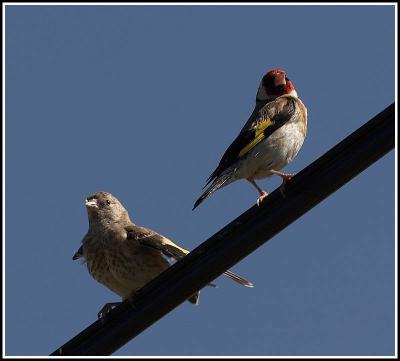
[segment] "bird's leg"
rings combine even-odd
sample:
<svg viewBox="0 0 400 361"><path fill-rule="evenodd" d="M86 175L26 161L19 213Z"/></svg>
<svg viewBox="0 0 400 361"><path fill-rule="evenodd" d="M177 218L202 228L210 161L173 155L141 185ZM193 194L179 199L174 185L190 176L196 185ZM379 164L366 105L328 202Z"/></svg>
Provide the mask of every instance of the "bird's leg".
<svg viewBox="0 0 400 361"><path fill-rule="evenodd" d="M103 307L98 313L98 319L99 319L104 323L107 317L111 310L122 303L123 302L113 302L111 303L106 303ZM139 292L139 290L134 290L134 292L133 290L128 298L127 298L130 304L134 309L135 307L133 300L138 294Z"/></svg>
<svg viewBox="0 0 400 361"><path fill-rule="evenodd" d="M127 298L129 303L131 307L135 309L136 308L135 303L134 301L136 297L140 294L140 289L135 290L131 291L131 292L128 298Z"/></svg>
<svg viewBox="0 0 400 361"><path fill-rule="evenodd" d="M286 184L286 182L290 180L295 174L296 173L285 173L273 170L270 170L270 172L281 177L283 181L282 184Z"/></svg>
<svg viewBox="0 0 400 361"><path fill-rule="evenodd" d="M248 179L250 178L246 179L256 188L260 195L260 196L257 200L257 205L259 206L261 201L268 195L268 193L260 188L253 179Z"/></svg>
<svg viewBox="0 0 400 361"><path fill-rule="evenodd" d="M285 197L285 193L284 195L286 183L296 174L294 173L285 173L273 170L270 170L270 172L281 177L282 179L282 183L280 187L280 191L283 197Z"/></svg>
<svg viewBox="0 0 400 361"><path fill-rule="evenodd" d="M122 303L120 302L114 302L110 303L106 303L103 307L98 313L97 315L98 317L102 322L103 324L105 321L107 316L112 309Z"/></svg>

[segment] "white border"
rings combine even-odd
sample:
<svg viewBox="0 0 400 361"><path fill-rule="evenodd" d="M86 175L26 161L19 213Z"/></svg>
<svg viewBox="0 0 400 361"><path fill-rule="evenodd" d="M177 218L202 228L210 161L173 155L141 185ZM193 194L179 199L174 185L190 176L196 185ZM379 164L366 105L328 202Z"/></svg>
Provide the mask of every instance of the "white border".
<svg viewBox="0 0 400 361"><path fill-rule="evenodd" d="M2 116L2 160L3 182L2 193L3 197L2 206L2 219L3 223L2 236L3 265L2 269L3 275L2 280L3 302L2 313L3 311L2 338L3 345L2 357L13 359L21 358L38 359L47 359L52 357L44 355L42 356L5 356L5 319L6 315L5 310L5 205L6 199L5 186L5 116L6 112L5 93L5 28L5 6L22 6L26 5L33 6L48 5L46 6L59 5L77 6L88 5L102 5L107 6L118 5L137 6L141 5L150 6L187 5L204 6L223 6L275 6L273 5L285 6L319 5L320 6L339 5L343 6L350 5L365 5L386 6L390 5L395 7L395 100L398 100L398 82L397 49L398 31L397 2L357 3L358 2L346 3L339 3L335 2L323 3L314 3L310 2L298 3L245 3L198 3L194 2L146 3L139 2L135 3L67 3L63 2L59 3L13 3L7 2L2 3L3 21L3 48L3 63L2 72L3 78L2 91L3 89L2 102L3 107ZM397 187L398 181L398 156L397 152L398 146L398 121L395 122L395 240L394 238L395 246L395 356L159 356L106 356L102 357L96 356L92 356L62 357L65 358L85 358L89 359L118 358L131 358L152 359L156 358L169 359L183 359L187 358L196 359L208 358L227 359L266 359L270 358L281 359L292 358L301 359L305 358L310 359L320 359L318 358L333 359L347 358L350 359L386 359L397 358L398 352L398 323L397 319L398 313L397 281L398 267L397 251L398 227L397 221L398 217L398 191ZM398 109L397 102L395 102L395 107L396 121L398 118ZM49 349L49 353L55 351Z"/></svg>

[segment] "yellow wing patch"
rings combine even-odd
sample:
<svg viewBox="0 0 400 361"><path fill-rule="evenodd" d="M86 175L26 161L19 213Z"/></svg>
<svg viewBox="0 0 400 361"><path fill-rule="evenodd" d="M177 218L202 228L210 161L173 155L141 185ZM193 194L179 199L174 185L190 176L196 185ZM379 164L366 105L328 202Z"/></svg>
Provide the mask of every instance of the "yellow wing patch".
<svg viewBox="0 0 400 361"><path fill-rule="evenodd" d="M264 119L258 123L255 129L255 135L253 140L242 149L239 153L239 158L247 153L253 148L263 139L264 139L264 130L270 126L274 124L271 119L267 118L265 119Z"/></svg>
<svg viewBox="0 0 400 361"><path fill-rule="evenodd" d="M172 247L170 248L178 250L180 251L186 255L190 252L189 251L179 246L173 242L169 239L163 236L163 240L166 242L164 244L167 246Z"/></svg>

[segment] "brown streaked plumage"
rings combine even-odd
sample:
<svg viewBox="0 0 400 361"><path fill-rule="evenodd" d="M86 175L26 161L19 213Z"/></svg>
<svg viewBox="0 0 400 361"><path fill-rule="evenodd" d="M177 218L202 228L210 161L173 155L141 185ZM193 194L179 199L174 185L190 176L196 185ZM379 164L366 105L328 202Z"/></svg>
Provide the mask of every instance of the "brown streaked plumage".
<svg viewBox="0 0 400 361"><path fill-rule="evenodd" d="M120 296L124 299L131 299L137 291L171 265L171 259L178 260L188 254L189 252L155 231L135 225L130 219L128 212L120 202L112 194L105 192L97 192L89 196L86 200L89 222L89 229L82 241L82 245L72 259L84 258L89 272L93 278ZM227 270L225 275L243 285L249 287L253 287L252 283ZM199 292L197 292L187 300L193 303L198 304Z"/></svg>

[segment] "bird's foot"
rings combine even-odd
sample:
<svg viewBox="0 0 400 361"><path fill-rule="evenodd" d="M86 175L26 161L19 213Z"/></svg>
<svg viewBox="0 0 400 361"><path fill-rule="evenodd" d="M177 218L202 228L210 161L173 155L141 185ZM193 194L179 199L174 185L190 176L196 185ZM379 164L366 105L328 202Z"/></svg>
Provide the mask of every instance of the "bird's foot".
<svg viewBox="0 0 400 361"><path fill-rule="evenodd" d="M257 202L257 206L260 206L260 204L268 195L268 193L264 191L261 191L260 194L259 199L258 197L256 204Z"/></svg>
<svg viewBox="0 0 400 361"><path fill-rule="evenodd" d="M257 190L260 195L258 199L257 200L257 206L260 206L260 204L263 200L264 198L268 196L268 193L260 188L253 179L249 178L246 179L257 189Z"/></svg>
<svg viewBox="0 0 400 361"><path fill-rule="evenodd" d="M282 173L281 177L283 181L282 182L283 187L294 175L295 177L295 173L289 173L291 174L287 173L289 174Z"/></svg>
<svg viewBox="0 0 400 361"><path fill-rule="evenodd" d="M135 298L140 294L140 289L132 291L127 299L131 307L134 309L136 308L135 302Z"/></svg>
<svg viewBox="0 0 400 361"><path fill-rule="evenodd" d="M280 192L285 199L286 197L286 186L287 182L296 174L284 174L281 176L283 180L281 185L280 188Z"/></svg>
<svg viewBox="0 0 400 361"><path fill-rule="evenodd" d="M280 191L282 196L285 197L286 197L285 193L286 189L286 185L289 180L294 176L295 176L295 173L285 173L273 170L270 172L282 178L282 183L280 187L279 188Z"/></svg>
<svg viewBox="0 0 400 361"><path fill-rule="evenodd" d="M111 310L120 304L122 303L120 302L114 302L110 303L106 303L103 307L97 314L98 318L103 322L101 323L105 323L107 317Z"/></svg>
<svg viewBox="0 0 400 361"><path fill-rule="evenodd" d="M295 174L296 173L285 173L273 170L270 170L271 173L277 175L282 178L283 182L282 181L282 185L286 184L286 182L290 180Z"/></svg>

